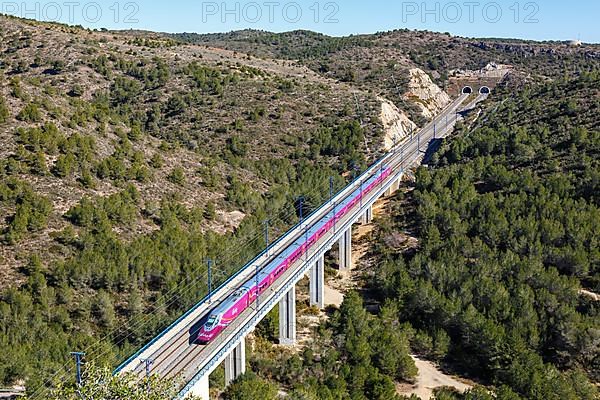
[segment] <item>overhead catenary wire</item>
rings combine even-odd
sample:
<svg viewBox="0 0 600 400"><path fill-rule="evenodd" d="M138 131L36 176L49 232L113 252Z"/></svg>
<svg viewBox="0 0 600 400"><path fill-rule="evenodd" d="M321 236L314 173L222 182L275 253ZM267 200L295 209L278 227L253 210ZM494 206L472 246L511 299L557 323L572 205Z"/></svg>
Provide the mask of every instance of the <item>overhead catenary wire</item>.
<svg viewBox="0 0 600 400"><path fill-rule="evenodd" d="M181 291L181 285L166 293L171 295L166 302L160 305L155 302L152 305L155 311L165 310L174 304L182 296L189 293L195 286L195 284L201 281L205 281L207 277L207 272L187 283ZM106 349L99 354L97 353L96 347L101 344L112 336L118 333L121 328L116 328L99 339L85 349L87 356L88 363L94 361L110 352L110 349ZM132 335L137 328L147 325L152 321L157 318L157 313L153 313L146 316L146 320L139 320L135 322L133 326L129 329L129 333L116 342L112 342L113 345L120 345ZM67 369L59 370L48 379L53 381L60 375L61 381L68 375L73 373L73 367L69 364L62 364ZM35 398L47 388L41 387L33 393L31 397ZM258 234L253 238L247 241L243 246L245 247L253 241L257 240L262 235ZM241 249L234 254L238 257L245 249ZM229 272L224 271L217 271L223 275Z"/></svg>
<svg viewBox="0 0 600 400"><path fill-rule="evenodd" d="M165 294L170 296L161 306L155 302L150 306L154 306L155 311L160 311L162 308L166 310L176 302L180 297L189 293L193 289L195 284L206 279L207 275L206 273L188 282L181 291L181 286L172 289ZM111 350L105 350L100 354L96 354L96 347L101 344L112 336L117 334L121 327L114 329L97 340L85 349L87 355L88 362L92 362L107 354ZM130 328L130 332L119 340L111 344L115 345L120 345L132 335L136 329L149 323L157 318L157 313L147 315L145 320L139 320ZM64 364L65 370L59 370L48 379L55 380L59 375L62 381L68 374L72 374L74 368L69 364ZM246 241L239 250L235 253L234 257L239 256L247 247L251 243L261 237L261 234L257 234L252 238ZM45 388L41 387L32 394L32 398L36 398ZM224 274L228 271L217 271Z"/></svg>

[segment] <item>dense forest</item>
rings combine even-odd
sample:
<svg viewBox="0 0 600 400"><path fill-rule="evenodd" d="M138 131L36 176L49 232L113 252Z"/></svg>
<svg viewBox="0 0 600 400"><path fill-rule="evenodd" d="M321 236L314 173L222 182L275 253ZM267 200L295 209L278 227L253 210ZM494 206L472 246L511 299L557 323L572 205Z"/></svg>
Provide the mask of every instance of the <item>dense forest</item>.
<svg viewBox="0 0 600 400"><path fill-rule="evenodd" d="M500 398L571 399L597 398L598 392L587 382L600 380L600 316L597 302L579 292L582 287L598 291L600 275L600 211L599 207L600 149L599 112L600 75L594 72L573 80L557 81L517 93L495 93L502 97L482 115L476 129L458 132L457 137L448 141L434 158L433 169L420 168L417 173L415 192L409 195L415 214L400 213L397 218L382 229L378 252L382 257L379 272L373 276L374 284L382 288L381 296L397 303L401 320L410 322L415 328L426 331L434 344L439 334L450 339L446 351L434 356L447 361L464 372L503 389ZM396 229L407 226L414 217L419 240L419 249L415 254L397 253L384 240Z"/></svg>
<svg viewBox="0 0 600 400"><path fill-rule="evenodd" d="M598 394L586 381L600 379L600 319L597 302L579 293L581 286L597 290L600 277L600 215L598 191L600 172L600 132L598 128L600 77L596 71L574 80L559 81L519 93L506 93L504 102L483 116L479 128L451 140L440 153L434 168L418 170L414 198L420 245L416 255L408 257L388 251L377 279L387 295L402 305L401 316L433 336L441 329L451 340L446 357L465 371L497 386L506 385L520 397L542 399L593 398Z"/></svg>

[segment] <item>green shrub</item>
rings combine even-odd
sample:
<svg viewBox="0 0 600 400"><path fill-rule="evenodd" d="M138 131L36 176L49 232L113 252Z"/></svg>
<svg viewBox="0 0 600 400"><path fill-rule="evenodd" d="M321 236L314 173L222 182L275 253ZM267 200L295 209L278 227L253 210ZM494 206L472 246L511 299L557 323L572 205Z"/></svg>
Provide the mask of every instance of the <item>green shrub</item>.
<svg viewBox="0 0 600 400"><path fill-rule="evenodd" d="M150 161L150 165L154 168L157 169L162 168L163 164L164 166L164 161L162 157L159 152L155 152Z"/></svg>
<svg viewBox="0 0 600 400"><path fill-rule="evenodd" d="M16 212L9 224L6 234L6 238L9 243L15 243L22 239L26 232L34 232L43 229L47 226L48 218L53 210L52 203L46 197L36 194L29 189L25 189L16 199Z"/></svg>
<svg viewBox="0 0 600 400"><path fill-rule="evenodd" d="M186 180L185 175L183 168L179 167L175 167L168 176L169 181L180 186L184 185Z"/></svg>
<svg viewBox="0 0 600 400"><path fill-rule="evenodd" d="M77 164L75 156L72 154L64 154L59 156L54 166L53 172L55 176L63 178L68 177L72 175L75 169Z"/></svg>
<svg viewBox="0 0 600 400"><path fill-rule="evenodd" d="M217 215L216 210L214 203L210 202L209 202L206 207L205 213L205 217L207 220L211 220L211 221L215 219Z"/></svg>
<svg viewBox="0 0 600 400"><path fill-rule="evenodd" d="M278 391L276 386L271 383L260 378L250 371L235 380L232 384L228 386L223 394L224 399L229 400L275 400L277 397Z"/></svg>
<svg viewBox="0 0 600 400"><path fill-rule="evenodd" d="M10 113L7 104L4 98L0 95L0 124L7 122L10 115Z"/></svg>
<svg viewBox="0 0 600 400"><path fill-rule="evenodd" d="M34 103L28 103L19 113L17 116L18 120L26 122L40 122L42 117L38 105Z"/></svg>
<svg viewBox="0 0 600 400"><path fill-rule="evenodd" d="M85 92L85 91L82 86L78 85L76 85L72 87L72 88L68 93L69 96L74 97L82 97Z"/></svg>

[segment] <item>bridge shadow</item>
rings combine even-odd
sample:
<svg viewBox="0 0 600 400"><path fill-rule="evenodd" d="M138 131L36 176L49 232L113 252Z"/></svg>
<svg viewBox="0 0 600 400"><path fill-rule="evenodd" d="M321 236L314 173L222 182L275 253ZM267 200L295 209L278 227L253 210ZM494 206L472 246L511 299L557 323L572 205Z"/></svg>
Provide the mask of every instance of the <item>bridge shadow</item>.
<svg viewBox="0 0 600 400"><path fill-rule="evenodd" d="M436 138L437 139L432 139L428 144L427 148L425 151L424 156L422 162L422 164L428 164L431 160L433 154L437 152L441 146L442 142L442 139Z"/></svg>
<svg viewBox="0 0 600 400"><path fill-rule="evenodd" d="M427 145L427 149L424 152L424 156L422 164L428 164L431 160L431 156L438 151L441 146L443 139L437 138L430 140ZM456 113L463 118L467 117L470 113L474 111L474 107L469 109L465 109L460 111Z"/></svg>
<svg viewBox="0 0 600 400"><path fill-rule="evenodd" d="M188 331L189 336L188 341L189 345L200 345L203 344L199 342L197 338L198 337L198 333L200 329L205 323L208 320L210 313L208 313L200 319L195 323L192 325Z"/></svg>
<svg viewBox="0 0 600 400"><path fill-rule="evenodd" d="M464 109L462 110L457 112L457 114L464 118L465 117L473 110L471 109Z"/></svg>

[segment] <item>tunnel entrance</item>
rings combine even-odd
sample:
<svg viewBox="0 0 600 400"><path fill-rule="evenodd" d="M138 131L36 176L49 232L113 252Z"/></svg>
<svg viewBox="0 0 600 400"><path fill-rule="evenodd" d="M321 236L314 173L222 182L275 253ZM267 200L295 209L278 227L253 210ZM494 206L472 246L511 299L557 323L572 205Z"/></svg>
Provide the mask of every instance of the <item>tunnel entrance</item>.
<svg viewBox="0 0 600 400"><path fill-rule="evenodd" d="M486 86L484 86L480 88L479 93L482 94L490 94L491 92L490 88Z"/></svg>
<svg viewBox="0 0 600 400"><path fill-rule="evenodd" d="M467 86L462 89L462 94L471 94L473 93L473 89L469 86Z"/></svg>

